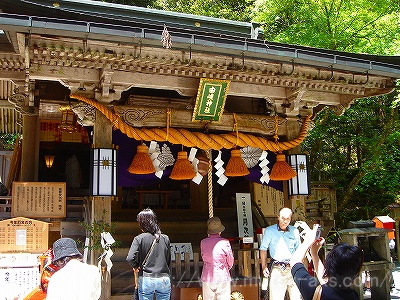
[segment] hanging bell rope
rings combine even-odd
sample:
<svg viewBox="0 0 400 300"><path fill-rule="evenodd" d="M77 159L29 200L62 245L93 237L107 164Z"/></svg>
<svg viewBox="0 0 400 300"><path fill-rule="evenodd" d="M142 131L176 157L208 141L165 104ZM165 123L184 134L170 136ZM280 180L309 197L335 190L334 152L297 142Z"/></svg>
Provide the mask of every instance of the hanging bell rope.
<svg viewBox="0 0 400 300"><path fill-rule="evenodd" d="M238 149L232 149L231 152L231 156L227 164L225 171L225 175L231 177L235 177L248 175L250 173L246 165L241 156L241 151ZM235 112L233 115L234 121L234 133L235 131L237 137L236 142L237 144L238 140L238 125L237 120Z"/></svg>
<svg viewBox="0 0 400 300"><path fill-rule="evenodd" d="M166 135L165 141L168 141L169 135L169 131L171 123L171 109L169 108L167 108L167 120Z"/></svg>
<svg viewBox="0 0 400 300"><path fill-rule="evenodd" d="M208 190L208 200L209 216L210 218L214 216L213 207L213 182L212 178L213 174L212 172L212 168L211 165L208 169L207 184ZM207 152L207 156L210 161L212 160L212 151L210 148Z"/></svg>
<svg viewBox="0 0 400 300"><path fill-rule="evenodd" d="M110 121L114 128L118 129L127 136L136 140L149 141L165 142L168 135L168 142L175 144L180 144L187 147L194 147L205 150L211 149L215 150L219 150L223 148L227 149L231 149L235 147L244 147L248 146L277 153L297 147L303 141L307 134L307 130L308 124L312 115L307 116L303 123L299 136L291 141L281 142L272 141L267 139L249 134L242 133L210 134L206 134L199 132L191 132L185 129L165 128L136 128L127 124L116 114L102 104L94 100L78 95L72 94L70 97L84 102L96 108Z"/></svg>
<svg viewBox="0 0 400 300"><path fill-rule="evenodd" d="M297 174L293 169L286 161L286 156L281 152L283 151L279 151L276 155L276 161L271 170L270 177L271 180L280 181L285 180L289 180L296 176L297 176ZM275 133L273 137L274 137L276 143L278 143L279 139L278 132L278 119L276 115L275 117Z"/></svg>

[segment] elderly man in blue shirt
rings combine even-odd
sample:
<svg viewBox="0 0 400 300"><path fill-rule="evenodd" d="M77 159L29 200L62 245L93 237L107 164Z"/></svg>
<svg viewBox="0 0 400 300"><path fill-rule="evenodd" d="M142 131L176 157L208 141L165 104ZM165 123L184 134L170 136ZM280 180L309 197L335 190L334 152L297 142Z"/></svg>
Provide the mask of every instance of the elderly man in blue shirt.
<svg viewBox="0 0 400 300"><path fill-rule="evenodd" d="M292 214L292 209L284 207L280 210L278 218L278 224L271 225L265 229L260 247L260 256L262 265L263 275L269 279L270 288L269 291L269 300L284 300L287 289L291 300L296 300L301 299L301 295L293 279L289 262L293 254L300 244L301 244L299 230L295 227L290 225ZM267 264L267 252L268 248L271 258L269 268Z"/></svg>

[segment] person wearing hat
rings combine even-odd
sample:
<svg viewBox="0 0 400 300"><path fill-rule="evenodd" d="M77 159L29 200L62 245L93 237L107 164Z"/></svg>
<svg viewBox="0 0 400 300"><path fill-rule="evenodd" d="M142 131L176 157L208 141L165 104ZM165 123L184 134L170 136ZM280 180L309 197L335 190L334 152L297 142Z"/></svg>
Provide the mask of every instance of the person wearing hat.
<svg viewBox="0 0 400 300"><path fill-rule="evenodd" d="M76 242L70 238L61 238L53 243L53 263L59 267L60 269L52 275L49 281L47 291L47 296L46 300L99 300L101 293L101 274L98 267L82 262L82 255L78 250Z"/></svg>
<svg viewBox="0 0 400 300"><path fill-rule="evenodd" d="M232 250L229 241L220 235L225 229L218 217L210 217L207 222L207 229L208 237L203 239L200 244L201 254L203 262L203 266L201 278L202 284L202 292L203 300L229 300L231 292L231 279L229 270L232 268L234 261Z"/></svg>

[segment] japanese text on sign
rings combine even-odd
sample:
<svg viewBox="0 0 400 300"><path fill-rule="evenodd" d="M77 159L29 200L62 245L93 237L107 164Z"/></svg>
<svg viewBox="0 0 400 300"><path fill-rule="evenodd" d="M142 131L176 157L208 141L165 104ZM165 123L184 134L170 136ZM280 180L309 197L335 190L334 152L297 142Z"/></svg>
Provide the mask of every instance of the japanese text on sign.
<svg viewBox="0 0 400 300"><path fill-rule="evenodd" d="M251 203L250 194L246 193L236 193L237 212L238 220L238 225L239 237L243 238L243 243L253 243L254 232L253 225L252 216Z"/></svg>
<svg viewBox="0 0 400 300"><path fill-rule="evenodd" d="M14 182L12 190L12 216L35 217L66 217L66 186L65 182Z"/></svg>
<svg viewBox="0 0 400 300"><path fill-rule="evenodd" d="M200 81L195 107L193 114L192 121L199 121L203 120L214 121L219 121L221 115L224 107L230 81L224 80L214 80L203 78Z"/></svg>

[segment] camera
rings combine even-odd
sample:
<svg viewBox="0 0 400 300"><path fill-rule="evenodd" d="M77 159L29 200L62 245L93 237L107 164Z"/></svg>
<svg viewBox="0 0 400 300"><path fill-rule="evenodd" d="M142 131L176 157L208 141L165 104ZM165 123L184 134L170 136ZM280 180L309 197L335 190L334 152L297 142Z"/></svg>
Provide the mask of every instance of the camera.
<svg viewBox="0 0 400 300"><path fill-rule="evenodd" d="M322 229L320 225L319 224L315 224L313 225L315 229L316 227L317 229L315 239L316 240L320 238Z"/></svg>

